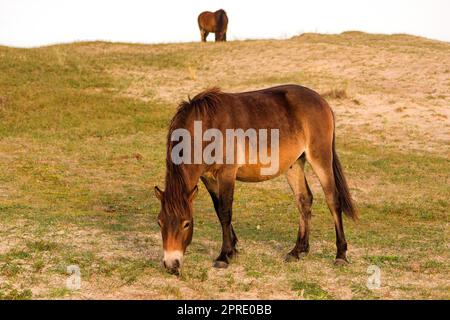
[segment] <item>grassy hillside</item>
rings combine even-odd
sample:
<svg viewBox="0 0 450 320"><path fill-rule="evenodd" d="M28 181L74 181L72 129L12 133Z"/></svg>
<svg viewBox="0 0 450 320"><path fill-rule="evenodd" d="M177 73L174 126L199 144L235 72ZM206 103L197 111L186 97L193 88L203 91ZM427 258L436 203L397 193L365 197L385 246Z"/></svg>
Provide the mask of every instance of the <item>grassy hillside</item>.
<svg viewBox="0 0 450 320"><path fill-rule="evenodd" d="M450 298L449 213L450 44L404 35L384 36L352 32L339 35L306 34L289 40L155 45L136 45L96 42L27 49L0 48L0 298L246 298L339 299ZM195 205L195 230L181 279L168 275L160 268L161 244L156 218L160 206L153 194L153 185L163 185L166 128L179 101L209 86L219 86L225 91L249 90L283 83L297 83L313 88L326 96L336 112L338 150L361 214L360 223L345 221L351 264L343 268L333 266L335 236L332 219L315 176L309 171L308 176L315 198L313 213L310 255L298 263L285 264L282 259L294 244L297 230L298 213L284 177L266 183L237 185L234 210L235 228L239 238L240 255L227 270L212 269L212 262L221 246L221 231L210 200L203 185ZM82 290L72 292L66 288L66 267L73 264L81 266ZM382 268L381 289L371 291L366 288L367 267L374 264Z"/></svg>

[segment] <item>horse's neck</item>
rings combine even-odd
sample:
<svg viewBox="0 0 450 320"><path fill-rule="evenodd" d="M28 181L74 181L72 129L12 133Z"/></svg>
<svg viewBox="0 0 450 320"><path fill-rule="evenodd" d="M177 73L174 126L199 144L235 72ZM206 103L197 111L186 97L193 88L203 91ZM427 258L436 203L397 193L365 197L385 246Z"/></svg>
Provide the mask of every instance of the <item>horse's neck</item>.
<svg viewBox="0 0 450 320"><path fill-rule="evenodd" d="M203 170L203 165L192 165L180 164L180 172L172 172L167 175L166 182L166 190L168 188L170 193L176 190L170 190L171 189L176 189L181 192L186 192L188 193L192 191L198 183ZM175 182L169 184L167 179L174 179L169 177L172 175L180 175L182 173L183 177L177 177L182 179L176 179Z"/></svg>
<svg viewBox="0 0 450 320"><path fill-rule="evenodd" d="M201 165L184 165L185 167L185 181L188 192L191 192L195 187L198 183L203 170L203 166Z"/></svg>
<svg viewBox="0 0 450 320"><path fill-rule="evenodd" d="M173 180L184 184L184 186L178 185L174 185L171 187L177 188L181 188L185 187L187 192L191 192L198 183L200 177L204 170L204 164L182 164L170 166L166 169L172 171L168 173L167 177L173 176L172 177ZM196 109L190 108L187 115L177 119L177 123L173 128L184 128L189 127L189 124L199 118L203 121L207 121L209 119L204 119L198 115ZM171 151L167 154L168 158L172 156ZM169 161L173 163L171 158L165 161ZM173 148L169 148L169 151ZM167 143L171 143L170 141Z"/></svg>

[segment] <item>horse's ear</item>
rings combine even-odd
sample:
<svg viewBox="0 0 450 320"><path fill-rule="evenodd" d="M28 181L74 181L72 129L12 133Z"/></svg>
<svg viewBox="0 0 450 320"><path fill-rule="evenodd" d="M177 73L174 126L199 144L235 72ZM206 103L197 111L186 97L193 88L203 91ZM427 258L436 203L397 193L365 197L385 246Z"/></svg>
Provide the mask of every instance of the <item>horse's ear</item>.
<svg viewBox="0 0 450 320"><path fill-rule="evenodd" d="M198 187L197 184L191 192L190 191L189 197L189 201L192 201L195 197L198 192Z"/></svg>
<svg viewBox="0 0 450 320"><path fill-rule="evenodd" d="M162 189L161 191L158 186L154 186L156 187L154 188L156 197L161 201L162 201L164 191L163 193Z"/></svg>

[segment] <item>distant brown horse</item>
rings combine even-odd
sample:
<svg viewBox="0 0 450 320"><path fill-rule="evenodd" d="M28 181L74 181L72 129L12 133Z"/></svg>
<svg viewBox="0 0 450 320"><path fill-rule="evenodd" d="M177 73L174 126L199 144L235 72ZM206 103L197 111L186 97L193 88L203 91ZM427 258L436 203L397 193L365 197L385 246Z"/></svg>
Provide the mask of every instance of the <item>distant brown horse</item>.
<svg viewBox="0 0 450 320"><path fill-rule="evenodd" d="M202 180L211 197L223 230L223 240L221 252L215 261L215 267L227 267L230 260L236 253L237 238L232 225L232 207L235 181L256 182L272 179L284 173L292 190L300 213L298 234L295 246L286 257L286 261L297 260L309 251L309 241L311 210L313 196L305 178L304 165L308 162L320 180L335 226L337 251L335 264L345 264L347 247L342 220L342 211L350 218L357 219L357 212L352 202L350 194L335 147L335 129L333 112L325 100L317 93L307 88L295 85L285 85L262 90L240 93L224 93L217 89L203 92L188 101L181 104L172 120L168 133L166 165L165 192L155 187L156 196L161 202L161 210L158 216L158 222L161 228L164 253L163 263L170 273L180 273L184 255L193 235L193 200L197 191L198 180ZM213 163L203 160L195 162L196 151L183 154L188 161L184 163L174 163L174 155L180 146L176 143L178 133L189 134L190 138L182 142L206 150L207 140L212 141L211 136L199 142L195 135L200 130L214 129L214 142L223 134L228 134L228 130L237 128L250 132L250 130L278 130L278 147L271 140L269 148L272 155L278 150L278 170L262 175L262 169L268 166L260 158L253 164L244 162L237 163L224 158L227 148L224 143L219 143L219 149L215 151L217 161ZM239 145L227 140L226 145L233 144L231 150L237 150ZM245 145L245 158L249 159L250 147Z"/></svg>
<svg viewBox="0 0 450 320"><path fill-rule="evenodd" d="M219 10L215 12L206 11L201 13L198 17L198 23L201 35L201 41L206 42L207 37L209 33L215 33L215 42L222 41L226 41L226 35L228 24L228 18L226 12L222 9Z"/></svg>

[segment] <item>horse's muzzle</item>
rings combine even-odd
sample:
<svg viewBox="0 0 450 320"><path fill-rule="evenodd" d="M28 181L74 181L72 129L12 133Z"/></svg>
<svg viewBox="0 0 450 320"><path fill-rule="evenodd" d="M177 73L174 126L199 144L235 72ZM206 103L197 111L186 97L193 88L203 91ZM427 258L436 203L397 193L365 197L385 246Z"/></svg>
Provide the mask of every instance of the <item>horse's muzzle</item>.
<svg viewBox="0 0 450 320"><path fill-rule="evenodd" d="M165 251L164 253L163 264L167 272L171 274L180 275L181 267L182 267L183 253L180 251Z"/></svg>
<svg viewBox="0 0 450 320"><path fill-rule="evenodd" d="M180 261L181 260L175 259L171 265L169 265L164 261L163 260L163 264L167 272L171 274L178 275L176 276L180 275L180 270L181 266Z"/></svg>

